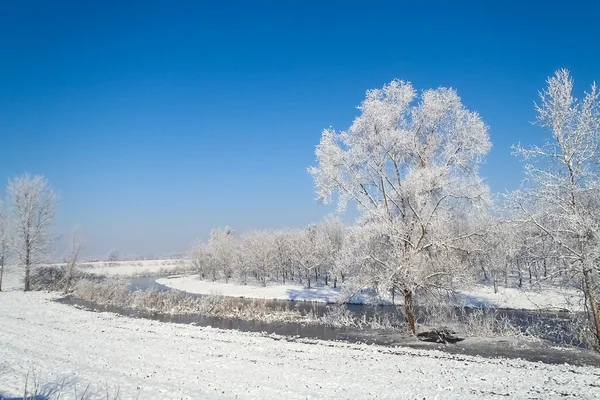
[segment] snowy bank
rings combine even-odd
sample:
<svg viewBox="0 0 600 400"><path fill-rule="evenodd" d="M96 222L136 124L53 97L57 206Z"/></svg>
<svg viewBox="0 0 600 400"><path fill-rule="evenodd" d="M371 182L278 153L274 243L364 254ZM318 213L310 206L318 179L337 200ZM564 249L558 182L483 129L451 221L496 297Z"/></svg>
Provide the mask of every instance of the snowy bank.
<svg viewBox="0 0 600 400"><path fill-rule="evenodd" d="M371 291L364 289L355 293L342 287L335 288L319 284L309 289L301 285L289 284L284 285L272 283L266 286L246 285L235 283L214 282L200 279L196 274L191 276L176 276L158 279L156 282L165 286L191 293L200 294L213 294L217 293L225 296L249 298L323 302L328 303L341 303L348 302L356 304L391 304L390 299L380 299ZM467 290L458 291L454 299L456 304L471 307L487 307L532 310L544 309L551 310L564 309L572 311L581 311L583 306L580 293L572 289L566 289L548 288L542 291L538 291L499 287L498 293L494 293L493 286L477 285ZM402 300L399 295L396 299L396 304L401 304Z"/></svg>
<svg viewBox="0 0 600 400"><path fill-rule="evenodd" d="M280 340L262 335L127 318L108 313L94 313L52 302L52 295L42 293L0 292L0 397L22 397L27 372L31 383L33 369L38 384L48 393L60 393L60 399L73 399L75 385L80 395L88 384L90 397L104 398L107 390L112 394L119 388L121 398L159 399L236 398L242 399L369 398L389 399L414 398L472 399L500 397L521 398L600 398L600 368L549 365L518 360L490 359L430 351L315 341L308 343Z"/></svg>
<svg viewBox="0 0 600 400"><path fill-rule="evenodd" d="M214 282L200 279L196 274L191 276L179 276L157 279L156 283L175 289L197 294L219 294L224 296L275 300L312 301L326 303L380 304L386 304L390 302L383 299L379 299L372 291L365 289L354 292L339 287L335 288L319 284L315 285L309 289L301 285L291 284L270 284L266 286L244 285L236 283Z"/></svg>
<svg viewBox="0 0 600 400"><path fill-rule="evenodd" d="M186 260L182 259L174 260L148 260L132 261L106 262L99 262L85 263L80 267L81 271L98 275L132 277L137 276L165 275L187 272L192 268L190 263Z"/></svg>
<svg viewBox="0 0 600 400"><path fill-rule="evenodd" d="M528 290L513 288L498 287L498 292L494 293L493 286L477 285L467 290L458 292L457 303L473 307L481 307L483 306L492 307L531 310L558 310L581 311L584 309L581 292L573 289L550 287L539 290Z"/></svg>

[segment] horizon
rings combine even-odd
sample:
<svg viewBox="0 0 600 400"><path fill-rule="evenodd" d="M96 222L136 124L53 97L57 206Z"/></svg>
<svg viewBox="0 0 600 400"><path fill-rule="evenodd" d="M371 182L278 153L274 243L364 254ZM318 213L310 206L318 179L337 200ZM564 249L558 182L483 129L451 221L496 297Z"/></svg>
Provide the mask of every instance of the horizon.
<svg viewBox="0 0 600 400"><path fill-rule="evenodd" d="M177 8L167 2L85 3L64 1L57 5L35 2L27 4L0 4L0 48L6 59L0 66L0 124L2 135L0 176L4 187L10 178L26 172L43 175L61 198L55 230L64 238L79 224L85 238L85 257L102 259L112 249L118 249L122 256L185 254L195 239L206 239L211 229L226 225L241 233L249 230L304 227L335 211L335 206L317 204L313 181L305 169L316 163L314 152L324 128L332 127L338 131L348 129L367 90L379 88L395 78L411 82L418 91L442 86L455 88L468 110L477 111L489 128L492 147L479 172L495 194L516 189L523 179L523 162L512 155L512 144L540 144L551 132L530 124L536 117L534 105L549 76L562 67L571 71L577 98L600 76L600 56L592 51L600 32L594 18L600 6L575 1L566 9L557 2L504 2L498 5L464 1L460 6L435 2L426 5L372 4L367 8L351 3L306 3L289 5L261 2L253 6L186 3Z"/></svg>

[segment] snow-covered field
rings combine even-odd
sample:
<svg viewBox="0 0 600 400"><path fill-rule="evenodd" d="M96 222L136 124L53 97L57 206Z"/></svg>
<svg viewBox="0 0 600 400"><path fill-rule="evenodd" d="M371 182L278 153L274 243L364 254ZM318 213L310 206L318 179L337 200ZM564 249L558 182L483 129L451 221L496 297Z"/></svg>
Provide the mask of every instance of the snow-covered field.
<svg viewBox="0 0 600 400"><path fill-rule="evenodd" d="M265 286L259 286L250 284L246 285L235 283L215 282L200 279L196 274L189 276L180 276L157 279L157 283L176 289L198 294L213 294L217 293L226 296L265 299L308 301L331 303L351 302L359 304L369 304L378 300L370 290L364 290L357 293L351 293L338 288L319 284L309 289L301 285L293 284L269 284Z"/></svg>
<svg viewBox="0 0 600 400"><path fill-rule="evenodd" d="M252 298L305 301L313 301L331 303L347 302L349 293L339 288L335 289L329 286L319 285L309 289L301 285L290 284L286 285L270 284L265 287L253 285L243 285L235 283L214 282L206 280L201 280L197 275L157 279L157 283L176 289L198 294L212 294L217 293L228 296ZM583 309L583 305L578 301L581 297L577 291L569 289L559 290L554 288L550 288L543 291L521 290L520 289L499 287L496 294L491 286L477 285L470 289L459 293L458 301L466 306L479 307L484 306L519 309L567 309L573 311L579 311ZM378 302L373 293L366 289L353 295L350 301L354 303L365 304ZM391 299L387 298L379 301L381 303L389 303ZM397 297L396 302L402 301L401 297Z"/></svg>
<svg viewBox="0 0 600 400"><path fill-rule="evenodd" d="M498 293L494 293L493 287L481 285L477 285L465 291L459 292L460 299L465 305L477 307L484 306L519 309L527 309L531 310L544 309L554 310L559 309L564 309L572 311L582 311L584 306L581 293L574 289L564 289L553 287L544 288L544 290L523 290L516 288L512 288L498 287Z"/></svg>
<svg viewBox="0 0 600 400"><path fill-rule="evenodd" d="M87 385L90 398L105 398L107 391L113 395L118 387L121 399L221 398L238 399L374 398L387 399L410 398L559 398L567 396L589 399L600 398L600 368L549 365L518 360L498 360L448 354L440 352L314 341L296 342L261 335L128 318L106 313L93 313L53 302L51 294L13 292L0 293L0 396L11 398L22 396L27 372L31 388L34 370L36 382L46 394L60 391L60 399L74 398L75 386L80 396Z"/></svg>
<svg viewBox="0 0 600 400"><path fill-rule="evenodd" d="M122 261L110 263L106 262L99 262L85 263L81 268L82 271L99 275L116 276L122 276L126 277L150 275L169 274L179 273L183 269L190 268L188 261L181 259L173 260L152 260L130 261Z"/></svg>

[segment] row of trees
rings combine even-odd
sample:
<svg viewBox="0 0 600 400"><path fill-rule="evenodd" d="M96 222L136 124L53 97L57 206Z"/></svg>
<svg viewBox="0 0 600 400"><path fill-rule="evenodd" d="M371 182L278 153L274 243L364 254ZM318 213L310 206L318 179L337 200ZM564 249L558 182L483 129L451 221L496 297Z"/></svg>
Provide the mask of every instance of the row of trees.
<svg viewBox="0 0 600 400"><path fill-rule="evenodd" d="M515 147L515 153L527 160L526 175L522 188L493 202L478 168L491 146L487 127L478 114L465 108L456 92L447 88L432 89L417 93L410 83L396 80L377 90L369 90L359 109L361 113L347 131L324 130L316 150L317 166L307 169L314 179L319 200L328 203L336 199L340 212L351 202L358 206L361 215L354 226L346 227L337 220L329 220L306 229L252 232L238 238L231 229L213 230L209 242L195 245L192 257L202 276L217 279L221 273L225 280L237 275L245 283L249 273L265 285L268 279L303 281L308 287L312 281L320 279L328 283L350 275L380 291L402 295L409 327L415 332L414 298L421 293L439 289L448 290L479 278L498 284L539 285L550 283L575 286L582 290L596 337L600 344L600 312L599 308L600 254L597 233L600 226L600 154L600 105L595 84L581 101L572 96L573 81L565 69L549 79L537 106L537 124L549 130L551 135L543 146Z"/></svg>
<svg viewBox="0 0 600 400"><path fill-rule="evenodd" d="M232 277L246 285L250 276L264 286L269 281L276 281L281 283L294 282L305 284L310 288L312 283L322 280L329 284L330 276L336 286L338 276L343 279L346 274L338 259L347 227L336 219L329 219L320 224L312 225L305 229L264 231L251 231L238 237L232 229L227 227L213 230L207 243L200 242L196 243L191 253L191 259L202 278L215 280L222 278L229 282Z"/></svg>

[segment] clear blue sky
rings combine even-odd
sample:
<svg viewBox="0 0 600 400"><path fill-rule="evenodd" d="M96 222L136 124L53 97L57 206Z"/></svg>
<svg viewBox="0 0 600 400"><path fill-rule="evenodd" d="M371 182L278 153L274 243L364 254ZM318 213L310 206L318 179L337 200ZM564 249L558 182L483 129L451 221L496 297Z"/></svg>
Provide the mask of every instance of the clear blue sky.
<svg viewBox="0 0 600 400"><path fill-rule="evenodd" d="M522 176L522 163L511 155L511 143L537 143L548 133L528 125L535 117L533 103L547 76L560 67L571 69L579 92L600 76L600 8L591 1L355 2L286 2L26 1L0 3L0 182L25 171L45 175L62 198L56 230L63 234L79 222L87 239L87 254L103 256L113 247L128 255L185 251L195 237L205 238L211 227L229 225L240 231L257 228L302 226L317 221L333 209L316 204L312 181L305 168L314 163L314 148L324 127L348 128L367 89L379 87L395 78L411 81L419 89L441 86L456 87L468 108L478 111L491 129L493 148L482 171L494 192L517 188Z"/></svg>

